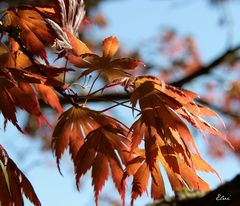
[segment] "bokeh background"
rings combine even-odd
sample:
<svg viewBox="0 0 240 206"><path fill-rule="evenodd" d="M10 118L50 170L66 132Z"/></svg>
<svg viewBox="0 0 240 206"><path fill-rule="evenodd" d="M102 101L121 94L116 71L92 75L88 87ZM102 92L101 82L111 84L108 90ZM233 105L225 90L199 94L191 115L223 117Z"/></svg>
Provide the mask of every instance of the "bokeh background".
<svg viewBox="0 0 240 206"><path fill-rule="evenodd" d="M225 129L219 118L209 120L226 134L235 147L235 151L231 150L224 142L217 138L206 134L209 141L205 142L199 133L192 129L192 133L200 149L200 153L221 175L223 182L230 180L240 172L240 55L240 0L124 0L86 1L88 21L84 26L81 38L91 45L99 45L102 40L111 35L115 35L119 38L121 46L121 53L138 58L145 62L146 66L144 70L139 72L143 74L153 74L168 82L180 81L184 77L195 73L199 70L203 69L220 57L224 56L219 63L211 67L208 72L198 75L190 81L184 82L183 87L200 94L201 103L213 108L222 118L226 125ZM55 159L50 149L51 134L45 124L36 132L34 125L34 120L23 112L18 112L19 123L23 126L32 121L31 127L27 128L30 135L21 135L9 122L5 132L3 126L3 119L1 115L0 142L8 152L10 156L18 165L30 180L44 206L73 206L77 205L86 206L94 205L94 195L89 173L88 172L81 183L80 192L76 189L72 162L67 152L61 162L63 177L59 173L56 166ZM115 189L111 180L109 179L100 196L100 205L120 205L120 198ZM129 109L117 108L109 112L130 125L134 119ZM51 4L51 1L13 1L0 1L1 10L20 4ZM220 183L217 177L213 175L201 174L203 178L209 182L212 189L216 188ZM141 198L137 199L136 204L140 206L152 201L145 193ZM58 116L46 108L43 113L53 121ZM91 106L96 109L104 106L102 102L91 102ZM130 199L131 185L129 180L127 195L127 205ZM168 195L173 194L168 183ZM27 200L25 205L31 205ZM63 108L69 108L68 104Z"/></svg>

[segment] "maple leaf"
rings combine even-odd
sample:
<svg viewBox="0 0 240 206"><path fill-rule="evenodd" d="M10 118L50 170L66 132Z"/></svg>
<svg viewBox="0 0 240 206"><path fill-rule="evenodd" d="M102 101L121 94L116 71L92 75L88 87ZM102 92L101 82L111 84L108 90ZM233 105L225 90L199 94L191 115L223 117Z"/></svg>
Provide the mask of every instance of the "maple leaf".
<svg viewBox="0 0 240 206"><path fill-rule="evenodd" d="M6 45L2 43L0 43L0 75L6 78L14 84L17 85L18 82L33 83L44 84L47 82L49 83L48 79L53 79L51 78L45 77L40 74L39 75L39 71L35 69L35 71L30 71L29 68L33 67L32 63L26 55L22 52L18 50L16 51L10 51ZM39 63L39 67L42 69L41 65Z"/></svg>
<svg viewBox="0 0 240 206"><path fill-rule="evenodd" d="M9 92L10 97L14 103L15 106L27 111L28 113L32 114L36 117L38 121L38 125L40 125L42 120L48 125L50 125L48 121L45 117L41 112L40 106L35 92L34 92L33 88L30 84L26 83L19 83L17 87L15 87L8 89L8 94Z"/></svg>
<svg viewBox="0 0 240 206"><path fill-rule="evenodd" d="M32 114L37 118L40 124L40 119L42 119L48 124L47 120L42 114L40 110L40 106L38 100L34 91L31 85L26 82L31 81L35 83L40 81L34 74L34 77L29 76L25 76L27 73L21 70L16 69L16 70L12 68L10 73L6 71L0 70L0 77L1 81L0 88L0 103L1 101L0 109L5 119L5 124L8 119L16 126L19 131L23 132L18 124L17 119L15 114L16 112L16 107L23 109ZM22 84L20 81L18 80L22 80Z"/></svg>
<svg viewBox="0 0 240 206"><path fill-rule="evenodd" d="M22 172L8 155L4 149L1 144L0 147L0 201L1 205L15 206L14 205L24 206L23 195L24 195L36 206L40 206L41 204L31 184L24 174Z"/></svg>
<svg viewBox="0 0 240 206"><path fill-rule="evenodd" d="M141 111L140 116L130 129L131 132L129 136L132 140L131 151L132 149L132 154L143 139L145 143L144 150L145 151L144 158L147 168L141 168L151 173L153 180L154 178L152 174L156 169L156 165L159 159L167 173L173 190L180 189L185 186L184 181L190 189L206 189L206 184L196 175L196 169L204 170L208 172L216 172L204 162L199 155L197 148L188 128L182 118L183 118L203 133L204 130L226 139L224 135L215 128L203 120L200 116L217 116L213 111L195 103L194 100L197 96L196 94L186 90L176 88L166 84L155 77L147 76L142 76L135 79L134 84L135 88L131 96L132 107L135 108L138 101ZM132 201L146 190L145 181L141 187L135 186L133 188ZM196 166L197 164L196 158L199 158L199 164L205 165L201 168Z"/></svg>
<svg viewBox="0 0 240 206"><path fill-rule="evenodd" d="M131 76L130 74L123 70L132 70L143 63L137 60L130 58L122 58L112 59L115 55L119 48L119 43L117 37L111 36L103 40L102 48L103 52L102 56L97 55L97 54L90 53L86 53L79 55L82 59L74 61L74 65L80 68L89 68L83 72L80 77L85 76L95 71L97 71L101 74L105 76L109 81L112 81L120 77L126 77Z"/></svg>
<svg viewBox="0 0 240 206"><path fill-rule="evenodd" d="M47 60L45 48L45 44L53 45L57 50L61 50L66 49L68 52L67 56L70 62L75 60L76 56L90 51L86 45L76 37L79 35L79 26L85 14L84 5L83 1L77 0L60 0L56 3L60 6L55 8L49 7L38 7L22 6L15 8L11 8L7 10L7 18L5 22L4 21L4 26L16 26L20 27L21 31L21 38L26 46L28 50L44 59L47 64ZM10 42L12 47L15 52L19 49L19 45L10 37ZM61 23L58 23L59 19L59 13L61 14L60 19ZM51 32L55 30L55 33Z"/></svg>
<svg viewBox="0 0 240 206"><path fill-rule="evenodd" d="M64 87L64 84L55 79L52 76L58 75L59 70L56 71L56 68L51 68L52 72L48 77L42 76L39 71L36 67L37 64L41 70L43 67L43 65L37 63L33 66L30 60L28 58L25 54L18 50L14 53L7 48L6 45L1 43L0 46L0 60L2 60L0 63L0 77L1 81L0 88L0 96L2 99L2 106L0 106L0 110L3 114L6 120L10 120L21 132L23 132L17 122L16 115L15 117L16 110L15 106L23 109L37 117L40 125L40 119L42 119L48 124L47 120L42 114L40 110L40 106L37 98L36 91L42 99L47 103L49 103L52 107L57 109L60 113L62 110L58 97L55 92L50 86ZM36 93L33 89L33 85L35 85ZM4 107L9 109L5 111ZM35 70L31 69L34 66Z"/></svg>
<svg viewBox="0 0 240 206"><path fill-rule="evenodd" d="M141 77L137 77L134 82L135 89L131 96L131 102L134 109L138 100L142 113L146 114L155 110L157 111L155 116L160 119L163 124L166 123L169 127L169 125L174 125L176 121L182 125L178 128L183 128L184 123L179 116L179 115L186 120L200 131L204 136L203 132L207 131L222 138L228 142L225 136L219 131L201 118L204 116L212 117L211 116L219 117L215 112L194 102L194 99L199 96L194 93L187 90L177 88L166 84L155 77L149 76L143 76ZM151 121L151 117L143 117L144 115L141 116L144 121ZM163 113L165 118L161 117L161 113ZM177 131L179 129L174 129ZM176 126L172 128L176 128Z"/></svg>
<svg viewBox="0 0 240 206"><path fill-rule="evenodd" d="M94 187L96 205L98 205L98 201L99 193L104 185L108 177L110 168L113 180L118 191L121 196L123 206L124 205L125 193L125 182L123 179L123 173L122 164L126 163L128 159L129 155L129 141L126 137L128 131L117 121L111 119L107 125L99 127L91 132L86 136L85 141L83 145L80 149L76 157L75 162L76 180L78 186L81 176L84 175L92 166L92 183Z"/></svg>
<svg viewBox="0 0 240 206"><path fill-rule="evenodd" d="M91 110L86 107L72 107L61 115L53 133L52 147L56 157L59 170L59 162L64 151L68 147L75 166L77 186L80 178L91 167L93 167L92 174L94 188L95 192L96 204L98 204L98 199L99 193L108 177L108 167L111 167L113 181L121 196L124 203L124 197L125 185L122 181L123 174L122 163L124 164L128 161L130 141L126 138L128 130L120 122L106 115L101 114L97 111Z"/></svg>
<svg viewBox="0 0 240 206"><path fill-rule="evenodd" d="M6 15L6 20L4 23L5 26L17 26L21 29L20 36L23 41L26 48L34 54L38 55L39 56L47 62L47 58L45 48L45 43L51 44L52 41L53 43L53 37L51 33L52 33L46 24L46 23L43 17L39 11L33 7L27 6L21 6L17 8L11 8L7 10Z"/></svg>
<svg viewBox="0 0 240 206"><path fill-rule="evenodd" d="M56 108L60 113L62 110L58 97L55 92L50 85L62 86L63 84L52 78L45 78L40 75L31 73L27 71L14 68L10 68L6 69L0 69L0 77L1 81L0 88L0 96L2 99L2 105L8 105L9 110L3 111L5 110L3 106L0 108L6 120L10 120L20 131L22 131L19 126L17 122L15 114L16 110L15 106L23 109L37 117L40 125L40 119L42 119L48 124L49 124L45 117L42 115L38 99L36 95L37 92L41 98L43 98L45 102L49 104L54 108ZM33 85L35 85L36 91L33 89Z"/></svg>
<svg viewBox="0 0 240 206"><path fill-rule="evenodd" d="M32 64L26 55L22 52L17 49L16 51L13 49L10 51L8 48L4 43L0 42L0 67L3 68L10 68L23 69L32 65Z"/></svg>
<svg viewBox="0 0 240 206"><path fill-rule="evenodd" d="M142 195L143 193L147 191L148 184L150 176L151 175L152 176L151 191L151 197L155 199L160 199L165 193L164 183L163 180L159 167L155 167L151 174L149 169L145 161L144 162L145 158L141 156L137 156L128 163L124 175L124 179L128 176L133 176L132 190L131 205L133 205L134 201L137 197Z"/></svg>
<svg viewBox="0 0 240 206"><path fill-rule="evenodd" d="M53 132L52 136L53 138L52 143L52 147L56 156L58 168L59 168L59 162L64 151L68 146L70 149L70 154L72 155L72 159L74 160L80 148L84 142L84 138L88 135L88 133L101 126L108 124L114 120L106 115L102 115L98 112L82 106L77 107L73 106L62 114L59 118L58 122Z"/></svg>
<svg viewBox="0 0 240 206"><path fill-rule="evenodd" d="M33 89L31 85L27 83L19 83L17 86L15 85L8 86L12 83L8 81L4 81L7 85L2 86L0 83L0 110L2 113L5 119L5 127L8 120L12 122L13 124L20 132L25 133L21 128L18 123L16 115L16 108L18 107L21 109L25 110L29 113L34 115L37 119L38 123L38 127L41 123L41 119L42 120L48 125L50 125L48 121L42 113L40 107L36 94ZM56 101L51 103L53 107L54 106L55 102L57 107L58 106L59 111L61 111L59 106ZM52 102L55 99L51 99ZM5 88L8 87L10 88Z"/></svg>

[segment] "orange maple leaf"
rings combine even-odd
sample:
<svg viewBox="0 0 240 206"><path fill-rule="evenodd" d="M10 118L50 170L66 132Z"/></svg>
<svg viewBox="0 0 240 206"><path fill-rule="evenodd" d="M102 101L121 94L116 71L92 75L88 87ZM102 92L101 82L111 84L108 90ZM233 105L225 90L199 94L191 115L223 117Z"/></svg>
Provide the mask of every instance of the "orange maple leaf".
<svg viewBox="0 0 240 206"><path fill-rule="evenodd" d="M95 71L97 71L105 77L110 81L112 81L120 77L124 77L131 76L130 74L125 71L126 70L132 70L136 68L138 65L144 64L143 63L135 59L129 58L121 58L113 59L114 55L115 55L119 48L119 43L117 37L112 36L107 38L103 41L102 49L103 51L102 57L96 54L90 53L85 53L80 55L81 59L77 60L74 64L76 66L80 68L87 68L80 76L80 77L85 76Z"/></svg>
<svg viewBox="0 0 240 206"><path fill-rule="evenodd" d="M103 115L98 112L82 106L77 107L73 106L62 114L59 118L59 120L53 132L52 147L57 158L57 164L59 168L59 162L63 153L65 149L69 146L70 150L70 154L72 155L73 160L74 160L80 148L84 142L84 138L92 131L100 127L117 121L110 117L105 115Z"/></svg>
<svg viewBox="0 0 240 206"><path fill-rule="evenodd" d="M35 73L27 70L32 67L32 63L25 54L20 51L13 52L8 49L5 44L1 43L0 46L0 57L1 61L0 66L1 67L0 72L1 83L0 87L2 99L2 104L6 105L8 101L10 105L8 111L4 112L4 108L0 109L3 113L3 116L8 120L12 121L15 126L20 130L20 128L16 120L15 113L16 109L14 107L19 107L34 115L38 118L42 118L45 119L45 117L41 114L40 107L36 94L31 85L35 85L36 91L38 92L39 96L43 98L45 102L50 104L54 108L58 109L60 113L62 110L58 97L52 88L43 84L54 85L58 82L57 86L62 85L60 86L64 85L51 77L46 77L39 74L39 72ZM9 111L9 115L7 114Z"/></svg>
<svg viewBox="0 0 240 206"><path fill-rule="evenodd" d="M74 160L80 148L84 142L84 139L89 132L100 126L99 122L95 120L98 113L91 110L85 107L75 107L73 106L62 114L59 118L59 120L53 132L52 148L53 148L55 154L57 159L57 164L60 172L60 168L59 165L61 157L65 149L69 146L70 150L69 151L72 156Z"/></svg>
<svg viewBox="0 0 240 206"><path fill-rule="evenodd" d="M58 168L60 159L65 149L69 146L69 151L72 157L75 167L77 185L78 187L81 176L85 174L87 170L93 167L92 174L94 188L95 192L96 203L98 206L98 196L107 179L109 174L108 165L110 166L114 183L120 194L124 203L125 188L125 184L122 180L123 174L122 164L126 164L129 158L129 150L130 142L127 138L128 129L118 121L109 116L100 113L96 111L91 110L86 107L72 107L61 115L53 133L52 147L56 156Z"/></svg>
<svg viewBox="0 0 240 206"><path fill-rule="evenodd" d="M36 8L29 6L20 6L22 7L8 9L6 13L6 20L4 24L6 26L16 26L20 27L21 31L20 34L23 41L27 49L33 53L39 56L47 62L47 58L45 48L45 43L52 44L53 40L52 32L51 32L46 23L43 16L41 14ZM43 7L42 10L44 10Z"/></svg>
<svg viewBox="0 0 240 206"><path fill-rule="evenodd" d="M98 199L99 193L104 185L108 177L110 168L113 180L118 191L121 196L122 204L125 205L124 201L125 197L125 182L123 179L123 174L122 163L124 164L128 160L129 152L129 145L130 141L126 138L127 134L127 130L118 122L113 120L106 125L94 130L88 134L82 147L81 147L75 160L76 173L76 177L77 185L79 185L79 181L82 175L84 175L92 166L92 183L94 187L95 195L96 205L98 205Z"/></svg>
<svg viewBox="0 0 240 206"><path fill-rule="evenodd" d="M130 129L131 132L129 136L132 140L132 154L143 139L145 143L143 158L137 158L138 161L143 162L147 166L142 166L139 173L143 172L150 173L154 181L154 175L159 159L167 173L173 190L181 189L186 185L191 189L205 190L208 188L206 183L196 175L196 170L201 170L217 174L199 155L196 145L187 127L182 119L183 118L195 127L202 132L206 131L219 136L227 140L224 135L215 128L203 120L200 116L218 116L212 111L193 102L196 96L196 94L186 90L176 88L166 84L155 77L145 76L135 78L134 85L135 88L131 96L131 102L134 109L138 101L141 110L139 119L134 123ZM139 175L137 171L131 172L136 175L133 185L132 202L148 188L143 181L138 184ZM162 195L164 190L162 189L160 194ZM135 164L136 159L131 161ZM147 180L149 175L145 175ZM154 191L153 197L156 195Z"/></svg>

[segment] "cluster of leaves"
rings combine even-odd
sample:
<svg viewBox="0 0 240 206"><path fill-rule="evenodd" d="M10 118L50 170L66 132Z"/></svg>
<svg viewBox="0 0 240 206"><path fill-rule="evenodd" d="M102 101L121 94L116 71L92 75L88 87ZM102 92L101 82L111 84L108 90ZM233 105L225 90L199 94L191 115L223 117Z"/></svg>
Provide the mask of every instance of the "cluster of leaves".
<svg viewBox="0 0 240 206"><path fill-rule="evenodd" d="M188 36L182 36L173 29L168 29L168 30L161 32L158 37L159 41L159 45L156 51L161 56L158 58L165 58L167 62L159 65L152 65L151 69L157 72L160 70L160 78L163 80L172 82L172 85L180 86L184 84L187 84L191 81L193 87L196 86L201 92L201 100L196 100L208 106L222 114L225 119L226 117L226 128L232 128L224 131L225 133L231 143L234 147L234 149L227 143L220 139L214 138L209 138L209 143L207 145L209 153L215 158L223 158L229 154L235 154L239 159L239 147L240 143L239 138L239 115L240 117L239 108L239 81L237 76L239 72L239 45L237 45L232 49L227 50L211 61L209 63L203 64L201 60L201 56L196 43L192 37ZM205 74L209 77L200 79L198 77ZM228 72L228 78L223 74ZM199 80L195 82L191 80L197 79ZM216 70L216 72L211 72L212 70Z"/></svg>
<svg viewBox="0 0 240 206"><path fill-rule="evenodd" d="M78 187L81 177L92 167L92 183L94 187L96 203L97 206L99 194L110 174L121 197L123 206L125 202L126 177L133 176L132 189L132 206L137 197L143 194L147 189L149 176L151 176L151 198L156 199L163 197L165 193L164 181L161 174L160 163L164 168L174 191L186 188L190 190L209 190L208 184L198 176L197 171L211 172L217 174L217 172L201 158L186 122L193 126L203 134L207 131L222 138L227 141L224 135L202 118L218 116L213 111L194 102L198 95L189 91L171 86L153 76L135 76L131 73L135 68L144 65L141 61L130 58L115 57L119 47L118 38L112 36L103 40L102 47L102 56L92 52L88 45L77 37L80 33L79 29L85 15L84 4L82 0L56 0L52 7L48 6L43 7L23 6L8 9L5 13L5 19L0 29L4 34L4 39L8 44L1 43L0 52L0 110L6 121L11 121L20 131L24 132L18 123L16 115L16 108L22 109L33 115L38 119L49 123L42 113L39 102L40 98L61 114L52 134L52 148L57 160L58 169L63 152L68 148L75 166L76 182ZM87 106L87 100L99 92L105 92L106 88L120 86L125 91L132 106L128 106L121 102L114 102L113 106L100 111L93 110ZM130 128L118 120L104 113L110 109L119 106L129 107L138 118ZM72 87L73 83L68 83L66 75L74 72L76 83L93 73L96 77L86 95L82 97ZM58 58L75 66L75 70L65 67L60 69L49 63L46 50L51 45L51 52ZM15 165L9 169L5 160L1 160L6 168L6 173L9 180L4 179L5 183L15 181L16 177L11 176L14 170L16 174L23 176L18 170ZM68 102L70 108L63 112L58 95ZM96 82L105 81L103 88L92 91ZM0 195L0 200L14 202L9 195L4 198ZM28 182L21 186L21 181L16 181L25 192L25 186L29 187ZM24 193L28 195L35 195L32 189ZM39 205L34 196L33 204ZM86 100L84 104L80 104L82 99Z"/></svg>

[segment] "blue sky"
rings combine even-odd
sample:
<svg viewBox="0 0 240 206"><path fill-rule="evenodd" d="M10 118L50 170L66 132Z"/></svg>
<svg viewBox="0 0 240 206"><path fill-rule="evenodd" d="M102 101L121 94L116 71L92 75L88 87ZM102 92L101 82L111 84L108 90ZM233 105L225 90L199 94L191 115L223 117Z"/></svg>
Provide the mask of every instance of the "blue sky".
<svg viewBox="0 0 240 206"><path fill-rule="evenodd" d="M142 40L146 40L147 46L149 39L161 31L161 29L168 27L173 27L182 34L188 34L193 36L197 41L203 61L206 63L226 49L228 32L227 28L220 27L218 22L221 11L211 7L204 1L200 0L192 1L188 4L186 0L173 0L171 4L169 1L151 0L133 0L117 1L113 0L103 4L99 9L106 15L109 22L109 27L102 31L98 31L99 40L111 35L116 35L120 40L121 45L126 48L138 48ZM39 142L23 138L15 128L9 124L6 132L0 131L1 144L6 148L10 155L23 170L27 172L26 174L31 181L41 201L43 206L66 206L64 205L73 206L78 205L85 206L94 205L93 190L89 180L90 174L88 174L84 180L80 193L76 191L74 176L71 161L67 154L63 157L62 164L64 177L60 176L55 165L55 159L51 153L43 153L38 151L40 147ZM209 159L205 153L204 147L205 141L199 137L197 140L201 153L208 161L220 174L224 181L233 178L239 171L239 162L233 157L226 158L224 162ZM240 3L232 3L230 7L232 18L235 19L233 30L233 45L240 41L240 21L238 22L240 18ZM204 175L210 183L213 188L219 184L217 178L212 175ZM104 189L102 193L103 197L107 193L116 194L110 181ZM32 170L28 171L28 164L40 160L40 166L33 167ZM143 202L148 202L151 200L146 198L146 194L145 196L137 201L135 205L143 205ZM122 110L120 115L125 116L131 115L128 110ZM197 87L190 84L188 88L196 91ZM25 117L20 115L19 122ZM15 151L20 151L20 155L16 155ZM117 194L113 196L119 198ZM100 206L105 204L100 202ZM149 42L150 45L155 42ZM2 124L2 116L0 121ZM31 148L30 152L27 151Z"/></svg>

